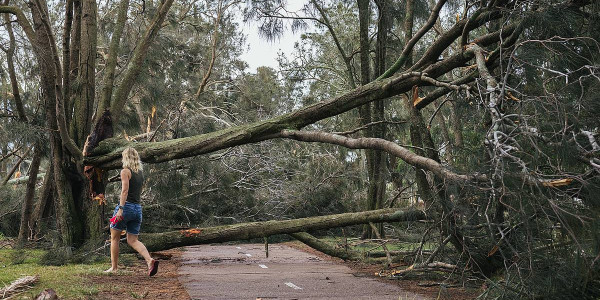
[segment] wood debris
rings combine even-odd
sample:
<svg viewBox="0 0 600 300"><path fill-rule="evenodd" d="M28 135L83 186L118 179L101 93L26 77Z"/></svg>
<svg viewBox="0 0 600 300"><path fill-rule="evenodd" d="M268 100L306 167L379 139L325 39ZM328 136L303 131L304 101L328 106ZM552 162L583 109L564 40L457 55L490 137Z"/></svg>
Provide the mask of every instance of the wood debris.
<svg viewBox="0 0 600 300"><path fill-rule="evenodd" d="M543 181L542 184L543 186L550 187L559 187L566 186L572 183L573 179L571 178L567 178L563 179L548 181Z"/></svg>
<svg viewBox="0 0 600 300"><path fill-rule="evenodd" d="M0 290L0 299L5 299L15 294L23 291L31 287L34 283L38 281L39 277L37 276L25 276L14 281L9 285L1 289Z"/></svg>

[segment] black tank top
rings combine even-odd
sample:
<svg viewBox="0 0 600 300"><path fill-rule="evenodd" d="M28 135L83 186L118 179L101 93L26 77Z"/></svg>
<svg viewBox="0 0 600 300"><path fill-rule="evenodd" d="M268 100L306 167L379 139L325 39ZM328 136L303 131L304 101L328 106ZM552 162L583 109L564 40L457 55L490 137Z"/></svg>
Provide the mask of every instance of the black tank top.
<svg viewBox="0 0 600 300"><path fill-rule="evenodd" d="M129 188L127 197L126 201L132 203L140 203L140 198L141 194L142 186L144 180L142 171L137 172L137 173L133 171L130 168L131 176L131 177L129 181Z"/></svg>

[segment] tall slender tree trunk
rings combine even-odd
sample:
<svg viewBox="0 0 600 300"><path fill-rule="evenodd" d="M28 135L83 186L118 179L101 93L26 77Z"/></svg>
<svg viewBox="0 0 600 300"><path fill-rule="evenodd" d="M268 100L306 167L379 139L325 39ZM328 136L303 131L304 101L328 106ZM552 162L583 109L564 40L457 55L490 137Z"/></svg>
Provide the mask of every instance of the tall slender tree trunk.
<svg viewBox="0 0 600 300"><path fill-rule="evenodd" d="M454 146L460 148L463 146L463 142L462 127L461 120L456 108L456 104L452 100L450 103L450 122L453 130L454 140Z"/></svg>
<svg viewBox="0 0 600 300"><path fill-rule="evenodd" d="M30 167L29 178L27 183L25 196L23 202L21 212L21 219L18 237L18 244L21 245L28 239L32 230L33 225L31 222L31 215L33 203L33 199L35 194L35 189L37 181L37 175L40 167L42 152L42 148L40 145L36 145L35 148L34 153Z"/></svg>
<svg viewBox="0 0 600 300"><path fill-rule="evenodd" d="M64 98L66 121L68 124L72 124L72 113L70 113L73 109L78 94L74 92L74 88L70 85L76 82L79 75L79 63L81 40L81 32L82 10L81 0L73 0L73 14L71 28L70 41L68 42L69 48L69 63L68 74L64 75L69 77L67 82L72 83L63 87L69 91L64 93L70 97ZM74 126L71 129L71 136L74 136Z"/></svg>
<svg viewBox="0 0 600 300"><path fill-rule="evenodd" d="M13 98L17 111L20 120L27 123L27 118L25 112L23 103L20 96L19 86L17 81L14 63L14 56L16 48L16 43L9 14L5 14L4 17L6 29L8 33L9 37L9 47L6 52L7 62L9 77L12 89ZM5 2L8 4L8 1Z"/></svg>
<svg viewBox="0 0 600 300"><path fill-rule="evenodd" d="M404 43L407 44L410 39L411 39L413 34L414 18L414 0L406 0L406 9L404 23ZM413 56L412 51L407 58L404 66L408 66L412 65L413 58L412 60Z"/></svg>
<svg viewBox="0 0 600 300"><path fill-rule="evenodd" d="M383 202L385 198L386 191L387 157L386 153L375 149L372 153L372 160L370 164L370 170L367 208L371 210L383 208ZM386 49L388 42L389 20L389 15L388 0L374 1L377 5L379 15L377 41L375 52L375 77L377 77L386 71ZM384 100L373 101L372 118L372 122L383 121L385 118L385 104ZM373 126L372 136L376 138L385 138L386 132L385 124L381 123ZM382 223L376 225L379 232L380 236L385 236ZM368 226L365 238L371 238L374 236Z"/></svg>
<svg viewBox="0 0 600 300"><path fill-rule="evenodd" d="M439 107L442 103L438 100L434 102L438 107L437 111L432 112L436 114L434 117L440 129L442 137L443 144L445 145L444 151L444 155L445 159L449 162L452 160L453 142L450 138L449 131L444 117L441 108Z"/></svg>
<svg viewBox="0 0 600 300"><path fill-rule="evenodd" d="M53 170L54 166L50 163L45 175L44 180L39 198L36 204L30 219L29 223L32 224L31 234L33 238L37 237L40 233L44 232L47 228L46 219L50 214L54 206L54 194L55 188L53 177L54 179Z"/></svg>
<svg viewBox="0 0 600 300"><path fill-rule="evenodd" d="M80 92L75 103L74 116L72 124L74 128L71 135L76 144L82 148L86 138L91 129L91 118L93 111L95 96L95 67L96 55L97 33L97 19L96 15L97 9L95 0L82 0L81 35L81 41L79 61L79 80Z"/></svg>

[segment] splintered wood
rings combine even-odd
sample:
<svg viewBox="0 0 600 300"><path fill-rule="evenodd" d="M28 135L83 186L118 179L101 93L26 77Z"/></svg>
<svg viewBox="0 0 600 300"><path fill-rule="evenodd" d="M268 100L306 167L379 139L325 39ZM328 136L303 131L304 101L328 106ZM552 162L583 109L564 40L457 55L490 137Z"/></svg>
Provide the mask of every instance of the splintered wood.
<svg viewBox="0 0 600 300"><path fill-rule="evenodd" d="M26 276L13 281L10 285L0 289L0 299L5 299L13 295L31 287L34 283L38 281L39 277L37 276Z"/></svg>
<svg viewBox="0 0 600 300"><path fill-rule="evenodd" d="M542 182L543 187L544 186L551 187L559 187L566 186L572 183L573 179L569 178L565 178L567 179L562 179L550 181L546 181Z"/></svg>

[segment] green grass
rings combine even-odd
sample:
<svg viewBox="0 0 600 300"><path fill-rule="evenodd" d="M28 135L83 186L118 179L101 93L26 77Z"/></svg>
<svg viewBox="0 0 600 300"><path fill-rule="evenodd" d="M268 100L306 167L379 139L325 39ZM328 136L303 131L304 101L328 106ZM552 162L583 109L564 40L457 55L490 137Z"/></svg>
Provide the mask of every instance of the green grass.
<svg viewBox="0 0 600 300"><path fill-rule="evenodd" d="M26 276L39 275L39 281L30 289L25 292L18 295L15 299L32 299L44 289L51 288L59 295L60 299L87 299L92 298L103 288L101 284L91 283L86 279L81 279L89 275L101 275L103 270L108 267L108 261L88 264L69 264L61 266L44 266L39 264L40 258L44 255L45 251L41 250L20 250L0 249L0 285L5 286L17 279Z"/></svg>

